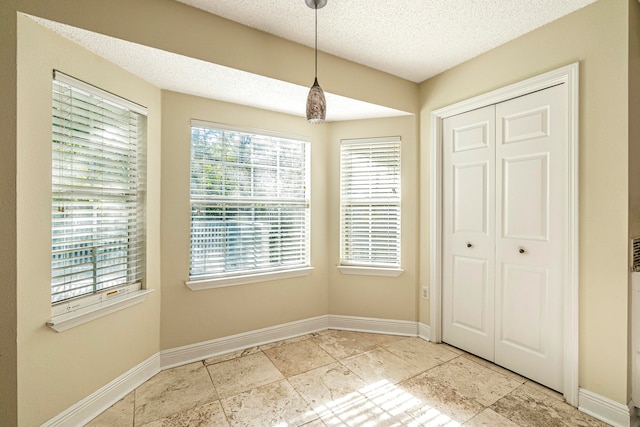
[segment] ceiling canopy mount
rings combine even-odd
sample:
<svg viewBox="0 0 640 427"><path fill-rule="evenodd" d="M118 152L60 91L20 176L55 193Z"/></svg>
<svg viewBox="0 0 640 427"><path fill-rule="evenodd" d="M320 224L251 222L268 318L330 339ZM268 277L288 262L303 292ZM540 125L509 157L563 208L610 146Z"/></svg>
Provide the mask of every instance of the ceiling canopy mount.
<svg viewBox="0 0 640 427"><path fill-rule="evenodd" d="M305 0L306 5L310 8L313 9L320 9L324 7L327 3L327 0Z"/></svg>

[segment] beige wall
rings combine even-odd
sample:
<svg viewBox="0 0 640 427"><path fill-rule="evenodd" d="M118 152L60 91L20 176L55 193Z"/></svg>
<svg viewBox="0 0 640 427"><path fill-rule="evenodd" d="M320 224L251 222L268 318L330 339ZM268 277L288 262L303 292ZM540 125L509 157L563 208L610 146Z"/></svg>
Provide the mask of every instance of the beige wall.
<svg viewBox="0 0 640 427"><path fill-rule="evenodd" d="M580 61L579 195L580 309L579 383L581 387L621 403L627 404L627 351L628 281L627 258L628 190L628 18L629 0L602 0L431 79L421 85L421 170L429 170L430 111L574 62ZM429 201L428 197L429 177L425 172L421 180L422 197L421 250L421 279L427 281L429 277ZM421 302L420 320L428 324L428 302Z"/></svg>
<svg viewBox="0 0 640 427"><path fill-rule="evenodd" d="M16 110L17 106L16 91L16 43L17 39L16 0L0 1L0 75L0 138L0 209L0 299L3 305L0 311L0 361L0 418L8 425L17 425L17 339L16 250L17 239L16 226Z"/></svg>
<svg viewBox="0 0 640 427"><path fill-rule="evenodd" d="M630 237L640 237L640 77L640 2L636 1L630 1L629 16L629 134L629 233Z"/></svg>
<svg viewBox="0 0 640 427"><path fill-rule="evenodd" d="M326 223L327 187L325 182L327 149L327 127L309 124L302 118L165 91L163 97L162 131L163 135L162 156L162 284L163 294L162 299L161 348L168 349L294 321L327 314L327 248ZM311 264L314 269L309 276L197 291L190 290L184 283L188 278L190 237L189 165L190 159L190 119L197 119L250 129L261 130L306 138L311 141Z"/></svg>
<svg viewBox="0 0 640 427"><path fill-rule="evenodd" d="M18 16L18 31L17 190L17 224L18 246L17 252L18 334L18 401L19 425L38 425L61 412L159 351L160 274L160 237L160 90L45 29L22 15ZM116 94L124 94L129 99L148 107L147 265L147 288L156 290L145 302L58 334L44 324L51 318L50 294L51 160L51 113L52 69L57 69Z"/></svg>
<svg viewBox="0 0 640 427"><path fill-rule="evenodd" d="M329 152L326 167L330 198L327 207L329 244L328 249L329 299L329 314L413 321L417 321L418 227L418 209L419 205L418 132L417 118L413 116L395 118L352 121L330 124L327 145ZM402 187L401 202L402 228L401 233L401 266L404 272L396 278L360 275L347 275L338 271L340 237L339 233L340 193L340 141L344 139L382 137L387 136L401 136L401 183Z"/></svg>
<svg viewBox="0 0 640 427"><path fill-rule="evenodd" d="M163 95L162 238L162 349L168 349L311 317L332 314L417 321L417 275L418 163L416 118L412 116L374 120L350 121L319 126L309 125L301 118L165 91ZM311 139L311 259L313 270L311 276L200 291L192 291L183 284L188 277L189 259L189 123L192 118L230 125L300 136ZM401 135L402 143L403 216L402 265L404 272L399 278L344 275L337 271L339 236L339 139Z"/></svg>
<svg viewBox="0 0 640 427"><path fill-rule="evenodd" d="M640 80L637 76L640 76L640 2L630 0L629 17L629 132L629 157L628 161L629 181L629 238L640 237ZM632 332L631 327L631 314L629 320L629 352L628 371L631 372L631 364L635 362L636 358L631 339ZM632 381L628 382L628 390L631 394ZM629 297L629 313L631 313L631 296ZM629 285L629 294L630 296L633 289ZM630 259L633 254L630 250Z"/></svg>

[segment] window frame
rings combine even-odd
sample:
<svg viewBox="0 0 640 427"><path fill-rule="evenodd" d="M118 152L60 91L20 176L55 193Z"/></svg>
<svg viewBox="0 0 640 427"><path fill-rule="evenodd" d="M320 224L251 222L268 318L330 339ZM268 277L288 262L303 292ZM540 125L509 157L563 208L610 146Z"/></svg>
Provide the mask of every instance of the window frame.
<svg viewBox="0 0 640 427"><path fill-rule="evenodd" d="M54 69L52 83L52 152L52 156L51 209L51 279L50 283L51 307L51 319L46 325L60 332L144 301L151 290L146 288L146 169L147 131L146 126L147 108L58 71ZM91 283L93 290L71 295L54 302L54 288L65 282L72 286L67 293L82 289L74 281L66 282L56 278L77 274L73 266L81 260L67 262L62 265L56 263L55 246L61 245L77 247L74 240L68 240L70 227L75 229L82 220L83 214L96 212L96 224L119 224L109 222L113 217L99 215L97 208L100 202L93 203L93 197L101 191L91 185L90 180L103 171L114 170L113 163L98 155L99 149L88 149L89 145L98 146L93 140L98 132L106 132L106 119L100 120L98 128L85 129L83 138L73 135L83 125L80 110L73 110L73 101L62 100L62 94L56 99L56 91L64 88L75 100L79 96L84 97L89 108L84 111L93 116L104 109L106 105L116 105L118 109L136 114L135 136L134 159L125 164L135 163L133 170L136 179L128 188L136 188L133 197L123 189L121 195L109 196L117 201L117 207L134 201L132 207L126 210L127 227L120 219L119 228L131 235L130 219L135 218L133 231L135 235L134 246L127 242L123 261L106 260L107 270L109 265L122 265L127 267L116 284L99 287L98 279L106 277L98 274L98 262L94 256L92 264ZM86 169L79 169L73 154L69 164L62 153L71 146L60 140L62 134L66 135L73 147L83 154ZM84 241L95 242L106 232L97 230L98 225L93 225L93 230ZM73 209L64 221L75 225L56 224L69 206ZM68 107L66 118L55 118L61 107ZM88 171L69 182L68 176L76 176L77 171ZM77 202L89 207L84 211L73 206ZM103 243L89 247L94 251L105 247ZM56 242L53 234L67 237L62 241ZM54 127L55 122L60 122L65 127ZM74 252L87 252L78 246ZM86 200L77 197L84 191ZM125 169L127 178L132 173ZM126 126L131 127L131 118ZM106 145L99 145L103 150Z"/></svg>
<svg viewBox="0 0 640 427"><path fill-rule="evenodd" d="M402 234L402 211L401 142L401 138L397 136L388 137L346 139L340 140L340 208L339 219L340 233L339 262L337 269L343 274L396 277L403 273L401 252ZM345 173L350 172L345 170L346 164L344 164L345 152L350 147L370 147L383 144L396 146L397 162L394 166L397 171L397 184L399 188L395 191L396 197L386 198L384 203L388 204L393 200L397 207L396 211L397 221L397 236L396 240L397 254L397 263L387 263L365 262L351 257L345 247L349 234L345 228L351 228L351 224L345 219L345 213L348 205L355 203L372 206L383 203L380 198L372 197L355 197L349 198L345 197L345 193L352 193L350 189L346 188Z"/></svg>
<svg viewBox="0 0 640 427"><path fill-rule="evenodd" d="M202 120L192 119L190 125L190 176L189 181L190 211L193 212L194 199L192 192L193 182L191 176L193 172L193 141L191 136L194 128L207 128L215 131L230 132L266 138L275 138L302 143L304 151L304 199L297 200L305 203L305 240L303 244L306 256L304 262L296 265L272 268L256 269L250 270L246 269L203 275L192 275L191 270L193 266L193 232L192 225L193 217L191 213L189 218L190 230L189 273L185 285L194 291L284 279L309 275L313 269L311 265L311 209L310 174L310 139L301 136L235 126ZM231 202L238 199L231 196L216 195L216 199L227 199Z"/></svg>

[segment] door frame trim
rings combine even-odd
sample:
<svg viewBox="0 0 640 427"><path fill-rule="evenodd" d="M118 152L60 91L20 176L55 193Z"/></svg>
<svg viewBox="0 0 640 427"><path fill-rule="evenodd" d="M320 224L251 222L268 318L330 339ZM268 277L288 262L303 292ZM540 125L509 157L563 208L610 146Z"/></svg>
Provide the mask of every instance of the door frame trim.
<svg viewBox="0 0 640 427"><path fill-rule="evenodd" d="M436 110L431 113L430 146L430 287L431 294L430 305L430 337L432 342L442 342L442 201L442 126L445 118L501 102L560 84L566 84L568 146L567 147L567 166L564 176L564 181L567 197L565 220L568 226L565 232L565 265L563 298L564 317L563 340L564 344L563 355L564 397L569 404L577 407L579 386L578 378L579 332L579 235L578 196L579 176L578 171L579 159L578 155L579 107L579 63L576 62L566 66Z"/></svg>

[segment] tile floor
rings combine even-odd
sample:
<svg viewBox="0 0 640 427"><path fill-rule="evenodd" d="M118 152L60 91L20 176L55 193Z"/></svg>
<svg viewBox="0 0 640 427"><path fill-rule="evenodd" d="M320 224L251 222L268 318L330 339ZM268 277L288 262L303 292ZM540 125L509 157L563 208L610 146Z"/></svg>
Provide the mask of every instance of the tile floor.
<svg viewBox="0 0 640 427"><path fill-rule="evenodd" d="M332 330L328 330L197 362L160 372L89 423L89 427L108 426L154 427L177 426L266 426L270 427L307 426L464 426L468 427L563 426L603 426L607 425L565 404L560 395L502 368L444 344L437 345L417 338Z"/></svg>

